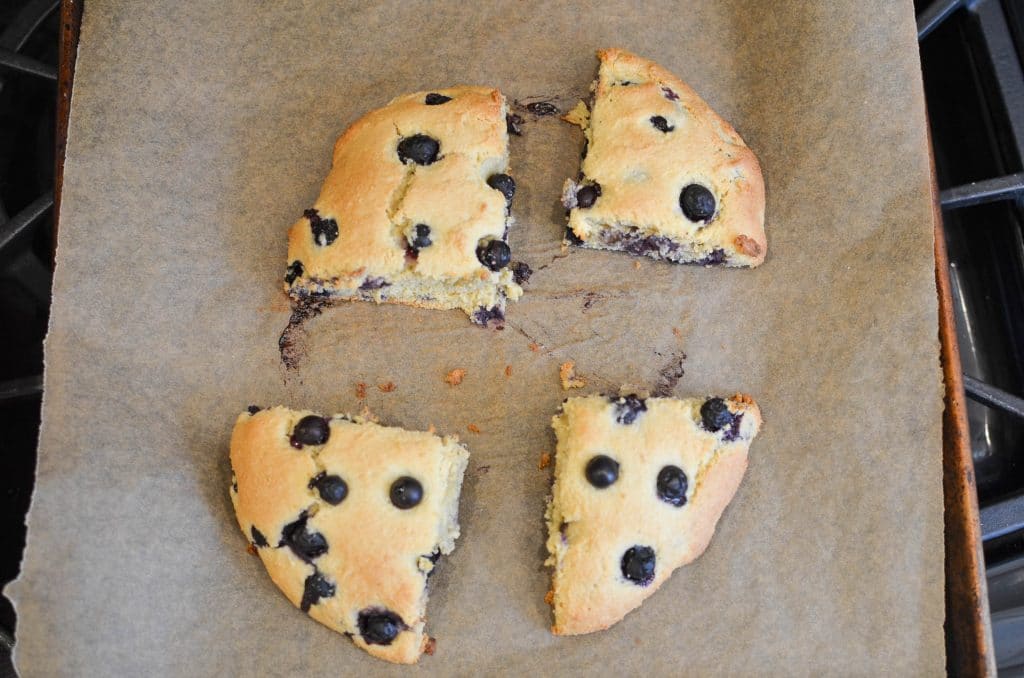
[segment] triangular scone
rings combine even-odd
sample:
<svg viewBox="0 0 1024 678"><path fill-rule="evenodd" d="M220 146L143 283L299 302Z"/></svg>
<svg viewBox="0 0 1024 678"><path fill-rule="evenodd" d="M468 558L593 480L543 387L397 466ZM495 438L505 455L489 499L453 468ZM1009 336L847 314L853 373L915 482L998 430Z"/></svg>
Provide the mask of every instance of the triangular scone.
<svg viewBox="0 0 1024 678"><path fill-rule="evenodd" d="M398 303L434 309L462 309L478 324L501 323L507 298L515 300L522 294L514 279L507 240L515 181L507 174L509 166L506 99L498 90L484 87L455 87L401 96L360 118L336 141L332 166L315 204L290 229L285 289L295 298L316 297Z"/></svg>
<svg viewBox="0 0 1024 678"><path fill-rule="evenodd" d="M603 630L621 619L658 589L675 569L696 559L707 548L719 518L736 491L746 468L748 448L762 421L758 406L747 396L702 399L640 398L634 395L612 398L598 395L568 399L553 421L557 444L554 487L547 514L549 529L547 565L553 567L551 603L554 610L554 634L571 635Z"/></svg>
<svg viewBox="0 0 1024 678"><path fill-rule="evenodd" d="M331 629L348 636L370 654L397 663L415 663L430 641L424 633L427 579L440 555L452 552L458 533L458 498L469 453L452 438L388 427L345 415L324 418L309 412L276 407L240 415L233 431L230 453L233 475L230 493L241 529L259 555L274 582L294 605Z"/></svg>
<svg viewBox="0 0 1024 678"><path fill-rule="evenodd" d="M713 111L690 87L659 65L621 50L611 49L599 51L600 66L589 111L582 102L566 119L582 126L587 137L579 181L567 180L562 200L570 212L566 238L569 243L591 248L617 250L676 262L709 265L756 266L764 262L767 246L764 230L765 188L757 159L732 127Z"/></svg>

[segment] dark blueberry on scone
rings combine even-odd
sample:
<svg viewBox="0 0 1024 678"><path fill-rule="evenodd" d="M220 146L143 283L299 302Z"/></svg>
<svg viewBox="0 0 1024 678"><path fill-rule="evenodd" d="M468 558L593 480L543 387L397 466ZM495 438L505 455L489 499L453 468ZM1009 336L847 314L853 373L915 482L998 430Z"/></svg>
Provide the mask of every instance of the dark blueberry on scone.
<svg viewBox="0 0 1024 678"><path fill-rule="evenodd" d="M308 612L312 606L317 604L322 599L334 596L336 590L336 586L325 578L319 571L314 570L314 573L307 577L304 583L303 597L300 603L300 609L304 612Z"/></svg>
<svg viewBox="0 0 1024 678"><path fill-rule="evenodd" d="M360 612L358 618L358 626L360 635L365 642L371 645L390 645L402 631L408 628L398 615L388 610L380 609L368 609Z"/></svg>
<svg viewBox="0 0 1024 678"><path fill-rule="evenodd" d="M635 394L631 394L611 399L615 406L615 419L619 424L629 425L634 423L639 415L647 410L646 401Z"/></svg>
<svg viewBox="0 0 1024 678"><path fill-rule="evenodd" d="M761 424L760 411L750 396L736 395L726 401L740 423L736 438L706 432L701 413L705 398L611 398L595 395L567 399L552 423L557 441L553 487L545 517L548 524L547 565L552 568L551 603L554 615L553 632L560 635L583 634L607 628L641 605L676 569L693 561L706 550L722 512L735 495L746 469L749 447ZM620 413L641 413L627 426L619 421Z"/></svg>
<svg viewBox="0 0 1024 678"><path fill-rule="evenodd" d="M615 460L605 455L596 455L587 464L585 471L586 476L591 485L599 489L602 489L610 486L618 479L619 465Z"/></svg>
<svg viewBox="0 0 1024 678"><path fill-rule="evenodd" d="M413 477L404 476L394 481L391 486L389 494L392 504L401 510L410 509L420 504L423 497L423 488L421 483Z"/></svg>
<svg viewBox="0 0 1024 678"><path fill-rule="evenodd" d="M651 116L650 121L654 128L664 133L668 133L676 128L669 124L665 117L661 116Z"/></svg>
<svg viewBox="0 0 1024 678"><path fill-rule="evenodd" d="M309 222L313 240L318 246L324 247L332 244L337 238L339 234L339 229L336 220L331 218L326 219L321 217L317 209L308 209L304 211L304 216Z"/></svg>
<svg viewBox="0 0 1024 678"><path fill-rule="evenodd" d="M460 309L479 325L479 309L497 309L495 313L503 318L508 301L515 301L523 294L509 267L490 268L477 258L476 244L481 241L506 241L514 222L509 203L516 187L509 169L508 104L499 90L485 87L456 87L403 95L361 117L336 141L330 169L313 209L289 230L285 290L294 300L315 299L404 304L428 309Z"/></svg>
<svg viewBox="0 0 1024 678"><path fill-rule="evenodd" d="M322 445L328 441L330 434L330 426L328 421L323 417L316 415L309 415L300 419L295 426L291 434L290 441L293 447L300 448L304 445Z"/></svg>
<svg viewBox="0 0 1024 678"><path fill-rule="evenodd" d="M694 183L686 186L681 192L679 202L684 215L691 221L707 224L715 214L716 204L715 197L709 189L699 184Z"/></svg>
<svg viewBox="0 0 1024 678"><path fill-rule="evenodd" d="M641 586L646 586L652 582L655 576L656 558L655 550L646 546L635 546L628 549L623 555L621 562L621 571L623 576L632 583Z"/></svg>
<svg viewBox="0 0 1024 678"><path fill-rule="evenodd" d="M344 480L339 476L333 474L329 475L325 472L322 472L310 480L309 487L316 489L321 499L331 505L338 505L344 500L348 493L348 487Z"/></svg>
<svg viewBox="0 0 1024 678"><path fill-rule="evenodd" d="M295 280L303 275L303 266L301 261L296 260L289 264L286 270L285 280L286 284L292 284Z"/></svg>
<svg viewBox="0 0 1024 678"><path fill-rule="evenodd" d="M415 232L412 239L409 242L410 246L417 251L430 246L432 243L430 236L431 231L428 225L420 223L415 226Z"/></svg>
<svg viewBox="0 0 1024 678"><path fill-rule="evenodd" d="M688 480L685 472L676 465L667 465L659 471L656 481L657 494L662 500L674 506L683 506L686 502L686 494L688 487Z"/></svg>
<svg viewBox="0 0 1024 678"><path fill-rule="evenodd" d="M264 534L254 526L252 526L251 531L252 543L259 547L265 547L270 545L266 538ZM237 486L235 491L237 492Z"/></svg>
<svg viewBox="0 0 1024 678"><path fill-rule="evenodd" d="M592 207L601 195L601 185L595 182L583 186L576 192L576 204L578 208L585 209Z"/></svg>
<svg viewBox="0 0 1024 678"><path fill-rule="evenodd" d="M430 165L437 161L440 149L440 144L438 140L424 134L416 134L400 140L397 147L398 158L404 163L414 163L418 165Z"/></svg>
<svg viewBox="0 0 1024 678"><path fill-rule="evenodd" d="M307 524L310 517L304 511L297 520L284 526L278 547L288 547L300 558L306 562L310 562L327 552L329 547L326 539L323 534L309 530Z"/></svg>
<svg viewBox="0 0 1024 678"><path fill-rule="evenodd" d="M700 409L701 420L705 429L712 432L716 432L726 427L731 426L735 418L733 414L730 410L726 401L719 397L712 397L705 401L702 405Z"/></svg>
<svg viewBox="0 0 1024 678"><path fill-rule="evenodd" d="M487 184L504 195L508 204L511 204L516 188L515 180L510 176L506 174L493 174L487 180Z"/></svg>
<svg viewBox="0 0 1024 678"><path fill-rule="evenodd" d="M386 427L364 419L341 414L328 418L331 433L322 444L304 444L297 449L290 444L296 423L317 415L276 406L253 413L244 412L238 417L231 437L230 460L238 485L229 492L239 524L274 581L290 602L320 623L351 638L357 646L376 657L398 663L416 663L428 643L425 627L427 577L438 557L452 551L459 533L458 500L469 453L455 440L428 433ZM391 486L397 501L413 510L389 510Z"/></svg>
<svg viewBox="0 0 1024 678"><path fill-rule="evenodd" d="M497 271L506 267L510 263L511 257L511 251L507 243L498 239L485 239L480 241L476 250L478 259L484 266L492 271Z"/></svg>
<svg viewBox="0 0 1024 678"><path fill-rule="evenodd" d="M767 246L764 228L765 186L757 159L733 128L687 85L659 65L619 49L599 50L600 65L591 105L580 102L567 119L583 128L587 144L578 179L565 181L562 200L568 211L568 224L582 247L618 251L678 263L754 267L764 262ZM597 182L603 190L598 192L588 187ZM625 79L632 83L627 89L620 86Z"/></svg>

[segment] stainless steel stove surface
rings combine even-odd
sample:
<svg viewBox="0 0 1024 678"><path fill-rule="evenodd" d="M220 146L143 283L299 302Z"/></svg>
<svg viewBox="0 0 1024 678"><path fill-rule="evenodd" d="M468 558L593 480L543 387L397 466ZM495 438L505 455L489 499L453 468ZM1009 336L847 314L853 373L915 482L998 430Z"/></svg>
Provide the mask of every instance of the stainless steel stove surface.
<svg viewBox="0 0 1024 678"><path fill-rule="evenodd" d="M981 513L996 650L1001 671L1024 673L1024 399L1024 166L1024 84L1020 56L1024 51L1024 0L917 0L922 63L940 189L961 358L969 397L968 413ZM32 489L41 387L42 345L48 314L51 262L56 72L60 23L59 0L4 0L0 5L0 432L0 586L16 577L25 538L24 519ZM14 675L8 653L15 636L15 616L7 600L0 595L0 678Z"/></svg>

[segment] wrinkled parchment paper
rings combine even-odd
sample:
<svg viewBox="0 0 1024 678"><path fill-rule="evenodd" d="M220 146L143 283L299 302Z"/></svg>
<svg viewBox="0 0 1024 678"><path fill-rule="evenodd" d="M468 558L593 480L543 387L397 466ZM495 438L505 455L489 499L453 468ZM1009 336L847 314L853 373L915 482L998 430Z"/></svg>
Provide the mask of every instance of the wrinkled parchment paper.
<svg viewBox="0 0 1024 678"><path fill-rule="evenodd" d="M24 675L353 675L409 672L373 659L291 607L246 548L229 503L227 447L235 415L250 403L357 412L365 405L388 424L461 434L472 454L461 503L463 537L433 579L428 625L438 647L415 671L448 675L541 673L934 675L944 668L940 394L925 116L911 3L885 0L830 2L693 1L678 3L396 3L384 9L356 3L205 1L157 4L88 0L74 92L47 364L38 475L22 577L11 589L19 614L17 664ZM472 326L463 314L353 303L329 309L303 326L300 366L285 370L277 347L290 310L281 290L288 226L317 196L337 136L360 115L402 93L463 83L498 85L513 101L549 100L565 109L585 93L596 67L594 49L617 45L657 60L694 86L739 131L761 159L767 182L768 261L758 270L700 269L593 251L560 252L562 180L576 173L581 133L555 118L525 116L524 135L511 141L517 186L512 255L537 271L501 333ZM676 395L749 392L760 402L767 424L753 446L748 474L707 552L611 631L562 639L550 635L542 515L551 477L537 460L555 447L548 421L563 397L557 365L572 359L591 393L629 383L656 387L686 354ZM446 371L467 370L460 386L444 383ZM356 398L356 382L369 384L365 402Z"/></svg>

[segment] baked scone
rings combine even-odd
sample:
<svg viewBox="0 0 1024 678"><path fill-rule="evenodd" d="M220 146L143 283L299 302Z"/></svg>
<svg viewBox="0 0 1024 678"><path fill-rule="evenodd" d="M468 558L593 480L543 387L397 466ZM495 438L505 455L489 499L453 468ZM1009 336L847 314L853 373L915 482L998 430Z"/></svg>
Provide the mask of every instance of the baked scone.
<svg viewBox="0 0 1024 678"><path fill-rule="evenodd" d="M582 634L609 628L654 593L675 569L692 561L705 551L721 514L734 495L746 470L748 449L761 424L760 410L748 396L677 399L672 398L608 397L599 395L568 399L552 421L557 439L555 479L546 515L549 528L547 565L553 567L551 602L554 612L553 633L560 635Z"/></svg>
<svg viewBox="0 0 1024 678"><path fill-rule="evenodd" d="M401 96L357 120L335 143L332 167L315 204L290 229L285 288L293 298L315 297L397 303L436 309L462 308L477 324L501 323L507 299L516 299L522 294L509 265L511 254L507 241L515 182L509 174L506 98L497 90L483 87L455 87Z"/></svg>
<svg viewBox="0 0 1024 678"><path fill-rule="evenodd" d="M351 637L355 644L377 657L396 663L415 663L430 641L424 632L427 579L439 557L452 551L458 534L458 500L469 453L455 439L389 427L344 414L325 418L312 413L279 407L262 410L254 407L237 418L231 441L230 454L233 476L230 494L241 529L258 554L274 582L294 605L331 629Z"/></svg>
<svg viewBox="0 0 1024 678"><path fill-rule="evenodd" d="M566 242L584 247L622 251L675 262L707 265L756 266L764 262L767 246L764 230L765 191L758 160L731 126L721 118L690 87L659 65L621 49L599 50L600 65L590 109L582 102L565 118L583 128L586 138L579 181L566 181L562 203L570 210Z"/></svg>

